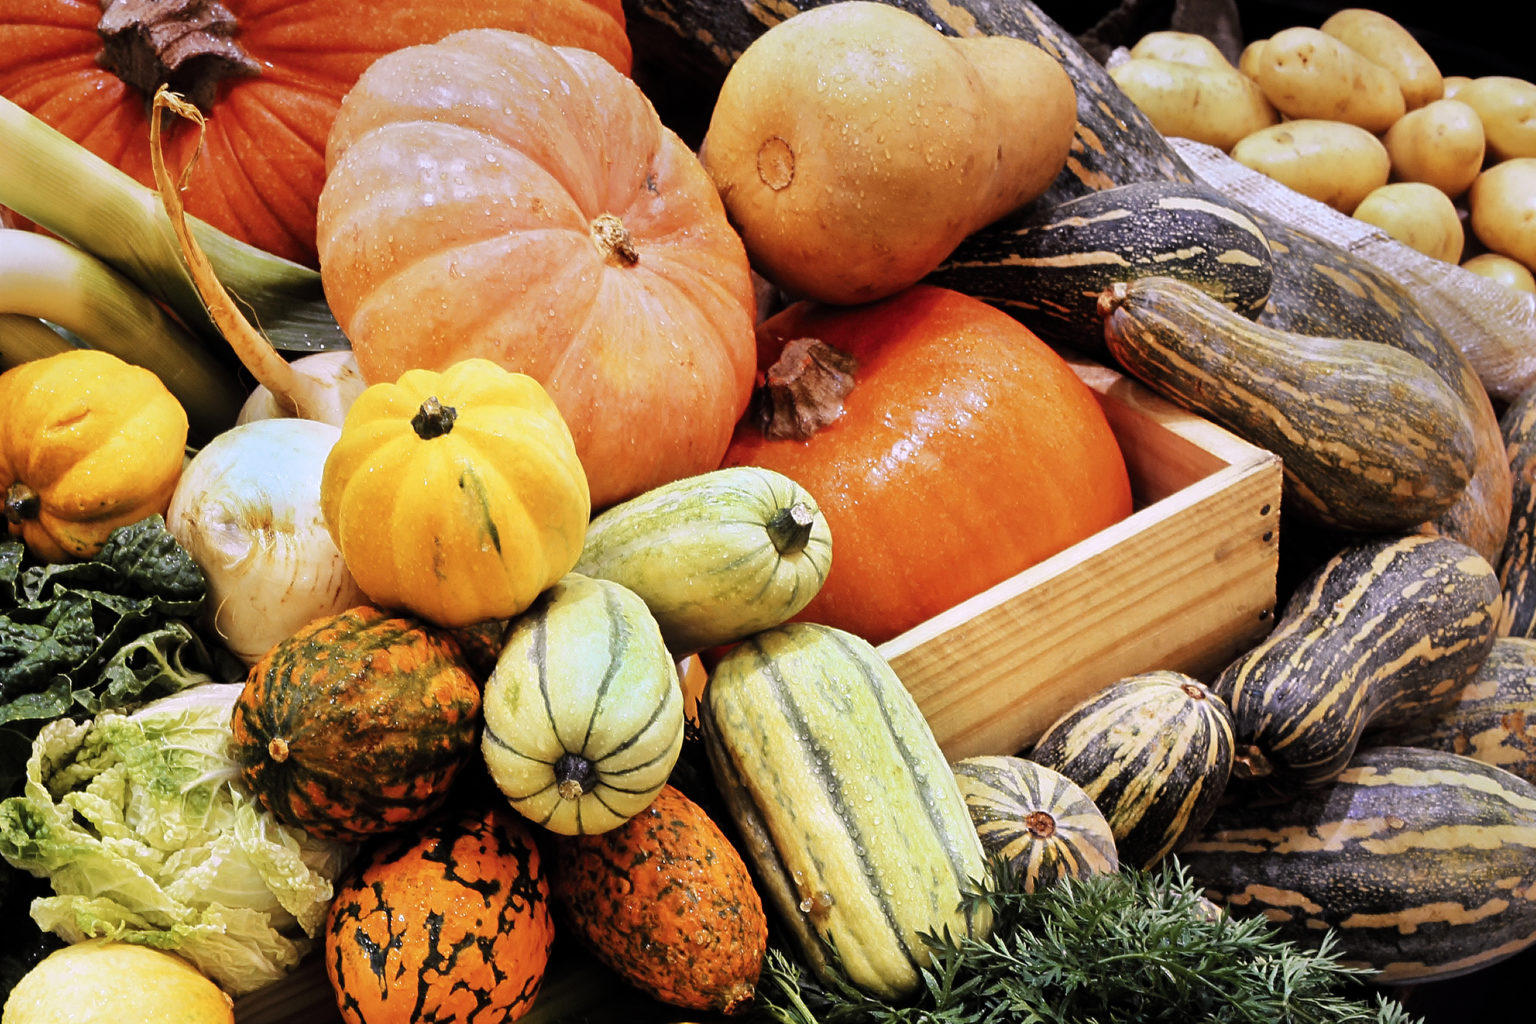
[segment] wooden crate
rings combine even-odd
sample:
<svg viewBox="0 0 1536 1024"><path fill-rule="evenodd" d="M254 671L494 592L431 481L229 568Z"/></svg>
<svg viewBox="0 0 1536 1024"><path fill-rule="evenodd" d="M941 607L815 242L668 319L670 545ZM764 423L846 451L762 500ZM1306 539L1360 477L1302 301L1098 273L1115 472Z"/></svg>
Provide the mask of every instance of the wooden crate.
<svg viewBox="0 0 1536 1024"><path fill-rule="evenodd" d="M1020 752L1074 704L1122 677L1154 668L1176 669L1205 680L1268 632L1272 624L1276 595L1281 468L1279 458L1176 406L1129 377L1094 363L1074 362L1074 368L1095 390L1126 457L1136 502L1130 517L894 638L879 648L914 696L948 757Z"/></svg>

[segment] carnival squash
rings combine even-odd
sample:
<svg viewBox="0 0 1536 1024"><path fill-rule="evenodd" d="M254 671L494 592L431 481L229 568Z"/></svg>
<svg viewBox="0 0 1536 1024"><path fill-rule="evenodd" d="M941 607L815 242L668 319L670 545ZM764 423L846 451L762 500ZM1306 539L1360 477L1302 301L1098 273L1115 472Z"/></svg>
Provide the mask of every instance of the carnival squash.
<svg viewBox="0 0 1536 1024"><path fill-rule="evenodd" d="M487 29L454 34L432 45L403 48L373 65L344 100L329 141L327 179L317 208L320 272L328 299L368 382L390 381L409 368L441 369L464 358L483 357L532 376L547 388L570 427L598 508L686 475L715 468L751 390L755 296L744 250L708 177L689 148L663 125L639 87L589 51L547 45L528 35Z"/></svg>
<svg viewBox="0 0 1536 1024"><path fill-rule="evenodd" d="M796 618L835 626L877 644L1125 517L1132 507L1124 457L1093 393L1062 358L1014 319L979 300L949 289L918 284L883 301L855 308L797 303L763 322L758 330L763 380L723 462L727 465L758 465L784 473L816 497L837 545L837 556L821 589Z"/></svg>
<svg viewBox="0 0 1536 1024"><path fill-rule="evenodd" d="M565 424L545 391L531 378L482 359L468 359L441 372L409 370L395 382L371 385L352 404L321 474L321 504L326 523L357 585L375 603L406 610L438 625L456 627L517 614L572 567L579 556L590 512L588 486Z"/></svg>
<svg viewBox="0 0 1536 1024"><path fill-rule="evenodd" d="M315 265L315 205L323 182L325 141L342 96L374 60L401 47L434 41L450 32L478 26L524 31L554 44L585 46L627 73L632 57L620 0L500 0L471 4L442 4L419 0L382 5L368 0L192 0L176 3L123 0L0 0L0 93L145 184L154 188L148 141L148 100L163 81L209 112L205 136L190 127L176 132L166 151L170 167L184 167L201 140L202 148L186 190L187 211L232 235L288 259Z"/></svg>
<svg viewBox="0 0 1536 1024"><path fill-rule="evenodd" d="M165 511L182 471L189 425L186 411L157 375L101 350L74 349L17 365L0 375L0 497L9 534L20 538L32 555L52 563L87 558L98 552L113 529Z"/></svg>

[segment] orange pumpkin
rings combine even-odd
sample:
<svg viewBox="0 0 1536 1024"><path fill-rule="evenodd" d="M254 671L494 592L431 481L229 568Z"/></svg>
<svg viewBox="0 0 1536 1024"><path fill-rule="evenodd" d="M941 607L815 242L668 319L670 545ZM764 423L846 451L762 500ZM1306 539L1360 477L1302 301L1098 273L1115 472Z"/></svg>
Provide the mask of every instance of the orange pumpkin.
<svg viewBox="0 0 1536 1024"><path fill-rule="evenodd" d="M620 0L489 0L473 3L438 3L427 0L195 0L179 3L125 0L0 0L0 93L152 188L146 102L165 80L212 115L186 198L188 212L237 237L281 256L314 265L314 211L323 180L325 139L342 96L375 59L400 47L429 42L461 28L491 26L529 32L555 43L589 47L627 74L632 59ZM197 143L197 131L189 125L175 132L166 153L170 167L184 167ZM184 28L200 19L209 26L198 32Z"/></svg>
<svg viewBox="0 0 1536 1024"><path fill-rule="evenodd" d="M1128 515L1132 498L1124 458L1097 399L1064 359L1013 318L978 299L944 288L919 284L877 303L850 308L798 303L765 320L758 330L765 379L723 462L761 466L783 472L817 498L835 541L836 556L822 589L796 618L842 628L877 645Z"/></svg>
<svg viewBox="0 0 1536 1024"><path fill-rule="evenodd" d="M587 51L551 46L525 34L486 29L458 33L431 45L403 48L372 65L342 103L328 147L329 174L317 208L320 270L327 298L368 382L394 380L410 368L439 369L477 355L532 377L546 387L572 432L597 508L716 466L751 392L755 298L746 254L712 183L687 145L665 127L636 84Z"/></svg>

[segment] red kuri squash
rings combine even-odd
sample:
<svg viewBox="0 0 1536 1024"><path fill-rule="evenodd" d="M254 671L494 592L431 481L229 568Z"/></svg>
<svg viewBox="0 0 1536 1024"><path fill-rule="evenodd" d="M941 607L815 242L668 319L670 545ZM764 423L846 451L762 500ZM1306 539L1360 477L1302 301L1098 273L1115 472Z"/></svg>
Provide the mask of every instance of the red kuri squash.
<svg viewBox="0 0 1536 1024"><path fill-rule="evenodd" d="M552 43L590 48L627 74L632 59L620 0L487 0L475 3L439 3L420 0L0 0L0 93L152 188L146 101L164 81L210 113L204 145L185 197L188 212L237 237L281 256L315 265L314 208L323 181L325 141L341 97L376 58L401 47L430 42L459 29L487 26L527 32ZM176 130L166 153L169 167L184 167L199 137L191 125Z"/></svg>
<svg viewBox="0 0 1536 1024"><path fill-rule="evenodd" d="M438 369L476 355L532 377L545 386L570 427L598 509L645 490L716 466L752 388L755 299L747 257L710 179L686 144L666 128L637 85L588 51L551 46L525 34L486 29L457 33L431 45L405 48L375 63L343 101L328 146L329 171L317 210L320 271L328 299L368 381L394 380L408 368Z"/></svg>
<svg viewBox="0 0 1536 1024"><path fill-rule="evenodd" d="M774 468L800 483L820 503L836 545L836 556L824 586L796 618L837 626L877 645L1128 515L1132 507L1125 460L1095 395L1064 359L1013 318L978 299L944 288L918 284L879 302L852 308L795 303L758 326L760 384L723 462Z"/></svg>

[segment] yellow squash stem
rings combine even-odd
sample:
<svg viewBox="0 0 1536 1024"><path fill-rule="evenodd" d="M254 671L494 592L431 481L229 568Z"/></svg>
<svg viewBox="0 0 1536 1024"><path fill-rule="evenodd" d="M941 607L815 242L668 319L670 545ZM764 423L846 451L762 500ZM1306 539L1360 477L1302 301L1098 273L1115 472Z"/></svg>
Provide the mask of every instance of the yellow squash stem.
<svg viewBox="0 0 1536 1024"><path fill-rule="evenodd" d="M200 148L200 142L178 180L173 180L165 163L161 140L161 122L167 112L193 121L201 132L205 122L199 109L163 85L155 92L150 123L151 162L160 198L180 246L191 277L214 323L246 369L272 394L279 408L292 415L313 419L314 411L323 408L326 400L315 380L299 373L244 316L224 286L189 227L181 197Z"/></svg>
<svg viewBox="0 0 1536 1024"><path fill-rule="evenodd" d="M143 291L97 258L64 241L32 231L0 227L0 313L30 319L67 348L67 341L40 321L57 325L91 348L101 349L155 373L185 408L194 437L205 440L234 425L246 393L232 370L217 359ZM34 332L27 333L33 342L48 341Z"/></svg>

